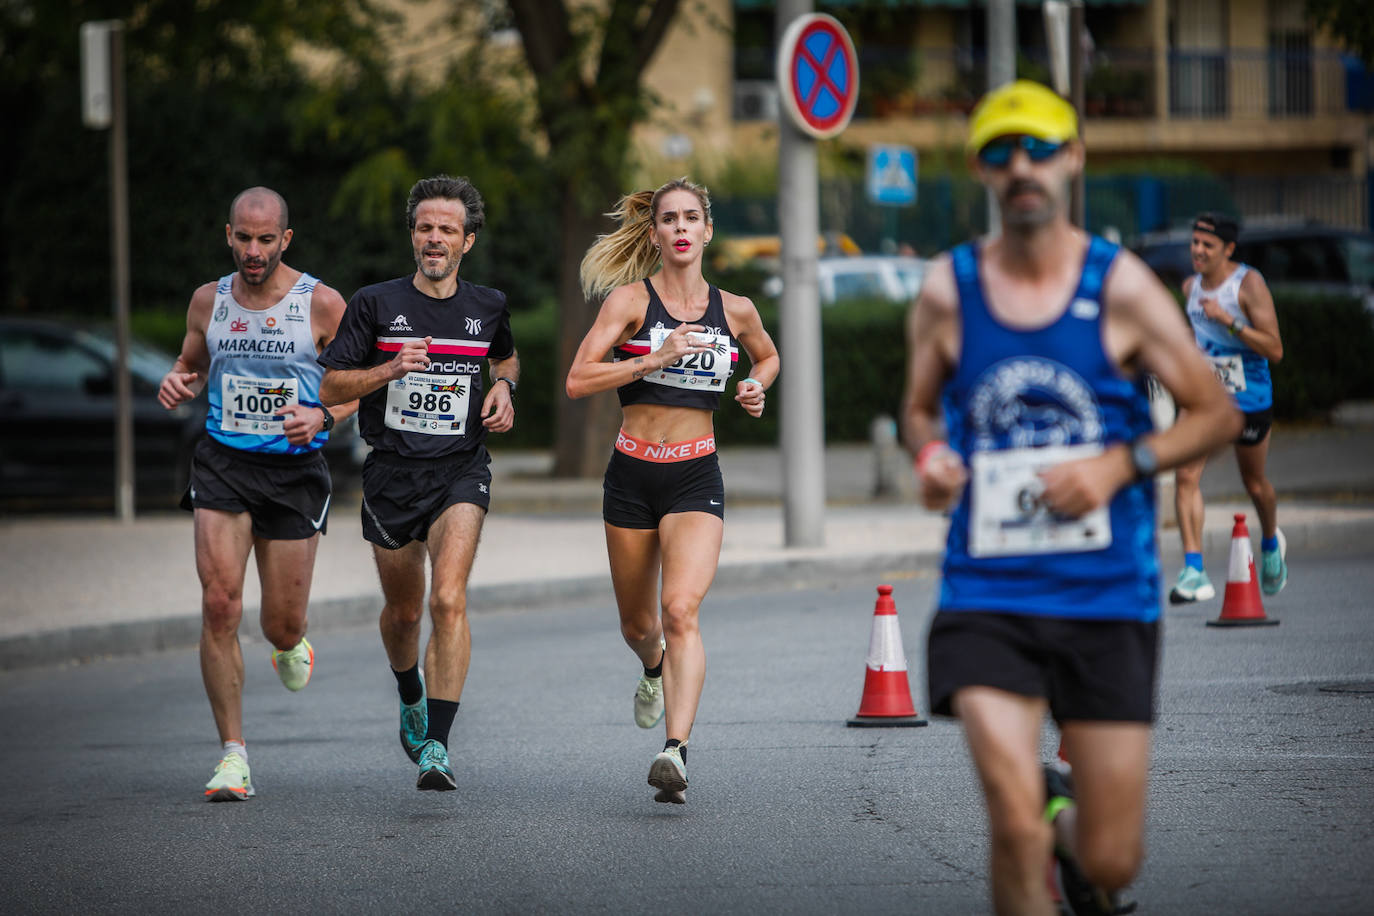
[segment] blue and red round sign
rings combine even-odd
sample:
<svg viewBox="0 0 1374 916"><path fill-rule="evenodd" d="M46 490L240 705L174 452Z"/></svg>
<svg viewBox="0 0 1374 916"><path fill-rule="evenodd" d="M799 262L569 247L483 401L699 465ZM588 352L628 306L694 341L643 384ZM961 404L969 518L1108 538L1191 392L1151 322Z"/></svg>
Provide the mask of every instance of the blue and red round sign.
<svg viewBox="0 0 1374 916"><path fill-rule="evenodd" d="M857 104L859 76L857 57L853 43L845 28L833 17L823 14L808 14L795 19L784 33L777 60L777 75L780 99L798 129L820 140L835 136L847 126Z"/></svg>

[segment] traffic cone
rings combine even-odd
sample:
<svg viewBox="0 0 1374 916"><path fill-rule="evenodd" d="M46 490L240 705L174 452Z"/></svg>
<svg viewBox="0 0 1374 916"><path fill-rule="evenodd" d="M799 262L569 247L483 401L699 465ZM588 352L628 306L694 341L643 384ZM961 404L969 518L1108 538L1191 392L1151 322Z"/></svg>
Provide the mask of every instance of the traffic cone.
<svg viewBox="0 0 1374 916"><path fill-rule="evenodd" d="M927 721L917 714L912 701L896 608L891 596L893 590L891 585L879 585L874 615L861 704L856 716L846 721L849 727L911 727L928 725Z"/></svg>
<svg viewBox="0 0 1374 916"><path fill-rule="evenodd" d="M1276 625L1281 621L1266 616L1262 604L1253 558L1253 554L1243 513L1236 513L1233 531L1227 578L1222 609L1218 618L1206 622L1208 626L1228 627L1243 626Z"/></svg>

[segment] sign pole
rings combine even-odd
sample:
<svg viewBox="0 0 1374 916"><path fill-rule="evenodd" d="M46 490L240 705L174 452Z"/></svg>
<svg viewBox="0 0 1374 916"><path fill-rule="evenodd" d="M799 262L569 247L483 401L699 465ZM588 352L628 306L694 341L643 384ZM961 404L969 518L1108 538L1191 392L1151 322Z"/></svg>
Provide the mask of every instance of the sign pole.
<svg viewBox="0 0 1374 916"><path fill-rule="evenodd" d="M79 31L81 54L82 116L85 127L107 131L110 191L112 304L115 321L116 354L115 371L115 504L117 517L124 523L134 520L134 488L132 387L129 372L130 253L128 210L126 120L123 23L117 20L83 22Z"/></svg>
<svg viewBox="0 0 1374 916"><path fill-rule="evenodd" d="M780 99L779 134L779 217L782 263L781 348L787 360L782 376L781 446L784 477L784 526L786 546L823 546L825 509L823 372L820 311L816 261L819 232L818 158L815 140L833 138L847 126L857 104L858 74L857 56L851 37L834 17L810 13L811 0L779 0L777 16L778 41L777 78Z"/></svg>
<svg viewBox="0 0 1374 916"><path fill-rule="evenodd" d="M784 482L784 544L789 547L824 546L825 485L824 480L824 416L819 297L816 260L819 223L818 158L815 139L803 134L783 112L779 119L779 191L778 202L783 288L780 316L780 344L788 362L782 373L781 453ZM780 36L795 19L811 12L811 0L778 0L777 23ZM792 91L785 83L779 87L780 94Z"/></svg>
<svg viewBox="0 0 1374 916"><path fill-rule="evenodd" d="M132 388L129 370L130 306L131 296L127 145L124 46L123 23L119 22L110 29L111 92L113 121L109 134L109 160L110 164L113 298L117 349L116 393L116 498L117 516L121 522L132 522L134 517L134 485Z"/></svg>

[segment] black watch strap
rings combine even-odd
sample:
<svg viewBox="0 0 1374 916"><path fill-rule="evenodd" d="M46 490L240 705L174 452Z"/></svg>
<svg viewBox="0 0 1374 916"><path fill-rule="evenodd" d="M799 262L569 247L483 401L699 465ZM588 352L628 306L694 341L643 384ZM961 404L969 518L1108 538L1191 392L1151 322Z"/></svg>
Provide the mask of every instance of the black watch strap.
<svg viewBox="0 0 1374 916"><path fill-rule="evenodd" d="M334 428L335 424L335 419L331 412L321 404L321 409L324 415L323 431L328 432Z"/></svg>
<svg viewBox="0 0 1374 916"><path fill-rule="evenodd" d="M513 396L517 389L517 383L509 377L501 376L496 379L497 382L504 382L509 386L510 392Z"/></svg>

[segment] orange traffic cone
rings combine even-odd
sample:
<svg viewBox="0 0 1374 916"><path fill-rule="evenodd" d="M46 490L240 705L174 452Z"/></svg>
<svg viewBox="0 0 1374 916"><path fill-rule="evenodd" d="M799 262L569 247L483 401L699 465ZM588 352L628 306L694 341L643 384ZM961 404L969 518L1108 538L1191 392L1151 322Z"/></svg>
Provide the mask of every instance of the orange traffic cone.
<svg viewBox="0 0 1374 916"><path fill-rule="evenodd" d="M846 721L849 727L898 726L904 727L923 726L929 724L917 714L912 701L896 608L891 596L893 590L891 585L879 585L866 664L866 672L861 704L856 716Z"/></svg>
<svg viewBox="0 0 1374 916"><path fill-rule="evenodd" d="M1266 616L1262 604L1253 558L1253 554L1243 513L1236 513L1233 531L1227 579L1222 610L1218 619L1206 621L1208 626L1230 627L1238 626L1278 625L1280 621Z"/></svg>

